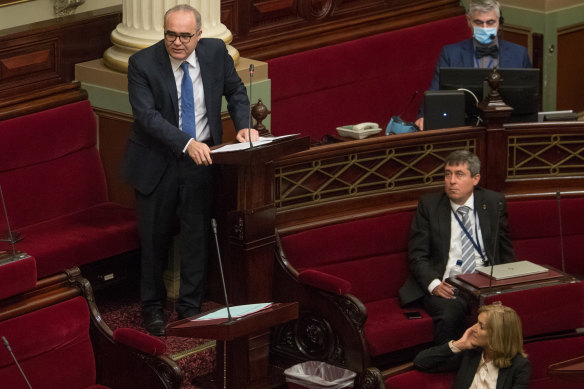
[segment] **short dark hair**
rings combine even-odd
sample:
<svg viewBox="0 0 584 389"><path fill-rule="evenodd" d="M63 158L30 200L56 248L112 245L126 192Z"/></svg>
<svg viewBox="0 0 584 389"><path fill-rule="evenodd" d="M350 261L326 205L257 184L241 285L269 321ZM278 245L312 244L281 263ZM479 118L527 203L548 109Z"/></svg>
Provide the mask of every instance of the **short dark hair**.
<svg viewBox="0 0 584 389"><path fill-rule="evenodd" d="M480 173L481 162L477 155L467 150L459 150L451 152L446 158L445 161L445 165L458 165L467 163L470 172L472 177Z"/></svg>

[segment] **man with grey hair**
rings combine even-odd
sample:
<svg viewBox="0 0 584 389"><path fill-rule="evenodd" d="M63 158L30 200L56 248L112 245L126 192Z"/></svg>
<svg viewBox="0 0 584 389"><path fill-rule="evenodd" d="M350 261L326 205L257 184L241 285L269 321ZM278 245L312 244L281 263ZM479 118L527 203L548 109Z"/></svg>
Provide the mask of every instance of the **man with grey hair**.
<svg viewBox="0 0 584 389"><path fill-rule="evenodd" d="M209 147L221 143L223 134L221 114L222 97L226 97L228 110L236 131L236 140L243 143L258 139L258 133L255 129L248 130L249 104L246 89L237 73L223 40L202 38L201 14L189 5L182 4L169 9L164 16L164 39L130 57L128 69L128 90L134 118L133 130L130 136L122 169L123 176L135 189L138 224L141 246L141 296L144 327L150 334L162 336L165 330L164 304L167 296L162 273L168 261L169 246L176 229L175 220L178 214L180 229L178 245L180 256L180 288L176 308L180 320L200 313L206 275L215 172Z"/></svg>
<svg viewBox="0 0 584 389"><path fill-rule="evenodd" d="M532 68L531 62L525 47L499 38L501 27L503 20L499 2L495 0L471 0L466 16L468 25L474 37L456 43L444 46L439 57L429 90L439 90L439 84L440 68L445 67L494 68ZM416 124L422 131L424 126L423 109L421 106Z"/></svg>
<svg viewBox="0 0 584 389"><path fill-rule="evenodd" d="M439 344L461 337L467 325L466 321L469 305L464 295L456 295L452 286L446 282L455 267L462 268L463 273L472 273L476 267L514 261L514 254L508 227L506 202L503 194L477 187L480 180L480 160L475 154L465 150L453 151L446 159L444 171L445 177L443 192L429 194L421 197L410 230L408 257L411 276L400 290L400 299L403 306L423 298L425 310L434 318L435 328L434 343Z"/></svg>

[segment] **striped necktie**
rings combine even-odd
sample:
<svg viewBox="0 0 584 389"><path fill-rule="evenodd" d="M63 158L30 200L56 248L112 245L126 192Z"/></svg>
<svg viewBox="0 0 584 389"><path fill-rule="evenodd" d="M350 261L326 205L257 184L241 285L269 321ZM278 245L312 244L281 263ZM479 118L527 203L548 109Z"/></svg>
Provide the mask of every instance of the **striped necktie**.
<svg viewBox="0 0 584 389"><path fill-rule="evenodd" d="M476 264L474 252L474 247L472 242L469 238L468 234L469 235L472 236L473 232L470 221L469 214L470 208L466 206L463 206L458 208L457 212L459 215L464 226L464 229L461 232L462 260L462 274L471 273L474 271ZM467 235L464 230L465 228L468 233Z"/></svg>

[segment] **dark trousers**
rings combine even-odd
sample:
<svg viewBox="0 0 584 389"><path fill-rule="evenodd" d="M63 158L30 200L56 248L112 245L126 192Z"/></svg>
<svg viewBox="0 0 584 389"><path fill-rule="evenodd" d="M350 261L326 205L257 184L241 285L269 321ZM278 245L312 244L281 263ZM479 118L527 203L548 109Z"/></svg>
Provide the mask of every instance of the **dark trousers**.
<svg viewBox="0 0 584 389"><path fill-rule="evenodd" d="M426 310L433 318L435 330L434 337L434 341L435 345L443 344L453 340L458 340L463 334L468 327L467 318L469 311L469 305L464 295L457 295L455 299L446 299L432 295L425 295L424 300L424 305Z"/></svg>
<svg viewBox="0 0 584 389"><path fill-rule="evenodd" d="M204 295L204 284L207 268L209 235L214 185L214 166L198 166L187 156L183 156L171 162L156 189L147 197L137 192L136 201L141 247L141 298L144 310L161 309L166 298L166 290L163 279L163 272L168 262L169 245L175 232L177 215L180 222L179 252L181 260L180 265L180 286L177 310L200 310Z"/></svg>

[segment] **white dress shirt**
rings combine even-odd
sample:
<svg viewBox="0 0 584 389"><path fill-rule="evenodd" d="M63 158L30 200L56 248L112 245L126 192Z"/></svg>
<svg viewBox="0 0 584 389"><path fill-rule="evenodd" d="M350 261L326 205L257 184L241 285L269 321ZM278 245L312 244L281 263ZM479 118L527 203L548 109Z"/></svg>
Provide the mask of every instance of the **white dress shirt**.
<svg viewBox="0 0 584 389"><path fill-rule="evenodd" d="M195 110L196 134L196 140L200 142L211 139L210 128L209 130L204 92L200 68L195 51L189 56L186 60L189 64L189 74L193 83L194 104ZM174 74L178 94L179 112L179 127L182 131L181 97L181 87L183 75L181 64L186 61L177 60L169 56Z"/></svg>
<svg viewBox="0 0 584 389"><path fill-rule="evenodd" d="M450 212L451 217L450 232L451 230L449 255L445 271L441 279L436 279L431 282L428 287L428 290L431 295L435 287L448 278L457 261L462 258L462 247L461 234L464 233L453 212ZM469 215L473 237L476 243L480 245L482 253L486 259L486 255L479 220L474 208L474 192L463 205L459 205L450 201L452 211L456 212L461 206L466 206L470 208ZM475 255L476 267L483 266L483 261L479 252L475 248L473 251ZM474 235L478 230L478 241Z"/></svg>

